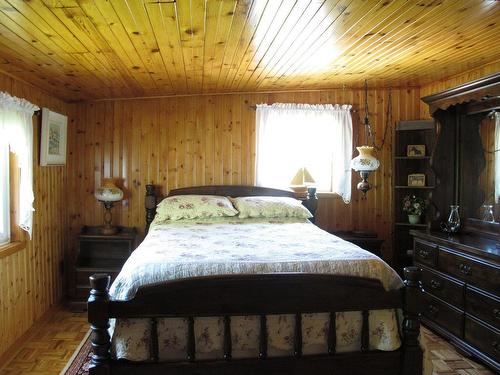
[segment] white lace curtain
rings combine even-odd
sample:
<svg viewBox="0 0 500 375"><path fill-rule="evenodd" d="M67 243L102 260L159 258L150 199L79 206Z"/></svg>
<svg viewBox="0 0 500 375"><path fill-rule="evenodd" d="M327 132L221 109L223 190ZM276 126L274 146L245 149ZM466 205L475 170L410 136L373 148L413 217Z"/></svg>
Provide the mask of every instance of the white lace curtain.
<svg viewBox="0 0 500 375"><path fill-rule="evenodd" d="M320 105L276 103L272 105L261 104L256 107L256 185L283 188L289 187L292 179L299 168L306 167L316 182L318 191L338 193L346 203L350 201L351 195L351 177L350 162L352 155L352 119L350 111L351 105Z"/></svg>
<svg viewBox="0 0 500 375"><path fill-rule="evenodd" d="M16 154L20 173L19 200L19 226L24 230L28 232L31 238L34 207L33 206L34 197L33 188L33 126L32 119L34 112L39 109L37 106L23 99L12 96L4 92L0 92L0 138L4 147L10 146L10 151Z"/></svg>

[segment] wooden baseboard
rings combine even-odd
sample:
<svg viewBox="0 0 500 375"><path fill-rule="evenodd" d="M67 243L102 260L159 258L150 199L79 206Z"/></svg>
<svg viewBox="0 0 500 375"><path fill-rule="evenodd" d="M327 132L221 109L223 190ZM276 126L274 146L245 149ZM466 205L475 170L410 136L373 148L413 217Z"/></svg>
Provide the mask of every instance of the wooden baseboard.
<svg viewBox="0 0 500 375"><path fill-rule="evenodd" d="M52 306L37 320L33 324L30 328L17 339L14 342L0 357L0 371L4 365L10 362L17 354L22 347L25 342L26 342L37 333L49 322L51 317L56 311L60 309L59 303Z"/></svg>

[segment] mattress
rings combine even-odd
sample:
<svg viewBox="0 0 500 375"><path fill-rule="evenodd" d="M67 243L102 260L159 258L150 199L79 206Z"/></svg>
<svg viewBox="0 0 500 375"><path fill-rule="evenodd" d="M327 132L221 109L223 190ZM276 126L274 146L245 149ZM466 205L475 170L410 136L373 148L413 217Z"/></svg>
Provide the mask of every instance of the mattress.
<svg viewBox="0 0 500 375"><path fill-rule="evenodd" d="M377 256L322 230L307 220L290 218L266 219L213 218L184 220L173 222L153 222L149 232L145 239L129 258L109 290L111 297L116 300L126 300L132 298L139 287L158 282L199 276L295 272L359 276L380 280L386 290L399 289L403 284L397 273ZM134 361L144 361L150 359L151 325L148 319L120 319L111 323L112 351L115 358L122 358ZM185 360L187 350L187 318L159 318L157 326L159 359L165 361ZM374 310L369 313L370 349L391 351L401 346L397 312L392 310ZM223 357L223 317L197 317L195 321L195 343L197 359L217 359ZM254 358L258 356L259 338L259 316L237 316L231 318L231 327L233 358ZM293 353L294 315L268 315L268 356L287 356ZM319 312L314 314L302 314L303 355L318 354L327 352L327 338L330 314ZM362 312L336 312L336 352L359 351L361 343Z"/></svg>

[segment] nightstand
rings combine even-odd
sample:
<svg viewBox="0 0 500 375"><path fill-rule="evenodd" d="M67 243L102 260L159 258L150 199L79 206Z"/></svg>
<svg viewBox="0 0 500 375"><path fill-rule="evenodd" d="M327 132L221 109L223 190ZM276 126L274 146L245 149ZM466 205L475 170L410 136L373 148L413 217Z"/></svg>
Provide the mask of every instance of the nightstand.
<svg viewBox="0 0 500 375"><path fill-rule="evenodd" d="M96 273L105 273L111 275L111 282L117 276L126 260L135 248L137 243L137 232L135 228L123 227L118 227L118 233L111 235L104 235L100 233L100 227L90 226L84 226L81 231L76 240L76 251L77 249L74 277L74 286L71 291L70 306L75 309L85 309L90 290L89 280L89 276Z"/></svg>
<svg viewBox="0 0 500 375"><path fill-rule="evenodd" d="M347 241L351 242L368 251L380 257L381 257L381 247L384 241L378 237L375 232L365 231L329 231L330 233L339 237Z"/></svg>

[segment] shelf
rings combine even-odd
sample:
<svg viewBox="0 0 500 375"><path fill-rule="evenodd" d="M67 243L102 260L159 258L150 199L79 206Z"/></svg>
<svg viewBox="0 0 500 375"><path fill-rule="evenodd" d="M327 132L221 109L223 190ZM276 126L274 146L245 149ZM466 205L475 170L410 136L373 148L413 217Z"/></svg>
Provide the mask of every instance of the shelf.
<svg viewBox="0 0 500 375"><path fill-rule="evenodd" d="M395 189L433 189L436 187L434 186L395 186Z"/></svg>
<svg viewBox="0 0 500 375"><path fill-rule="evenodd" d="M430 160L431 158L431 156L417 156L413 157L405 156L395 156L395 159L398 160Z"/></svg>
<svg viewBox="0 0 500 375"><path fill-rule="evenodd" d="M416 131L429 130L434 130L435 128L435 120L410 120L406 121L399 121L396 125L395 131L413 131L418 130Z"/></svg>
<svg viewBox="0 0 500 375"><path fill-rule="evenodd" d="M405 222L396 222L395 225L398 226L404 226L421 227L427 227L427 224L413 224Z"/></svg>
<svg viewBox="0 0 500 375"><path fill-rule="evenodd" d="M76 268L79 271L94 271L99 272L120 270L125 262L126 259L114 259L102 258L98 259L88 258L80 258L77 263Z"/></svg>

